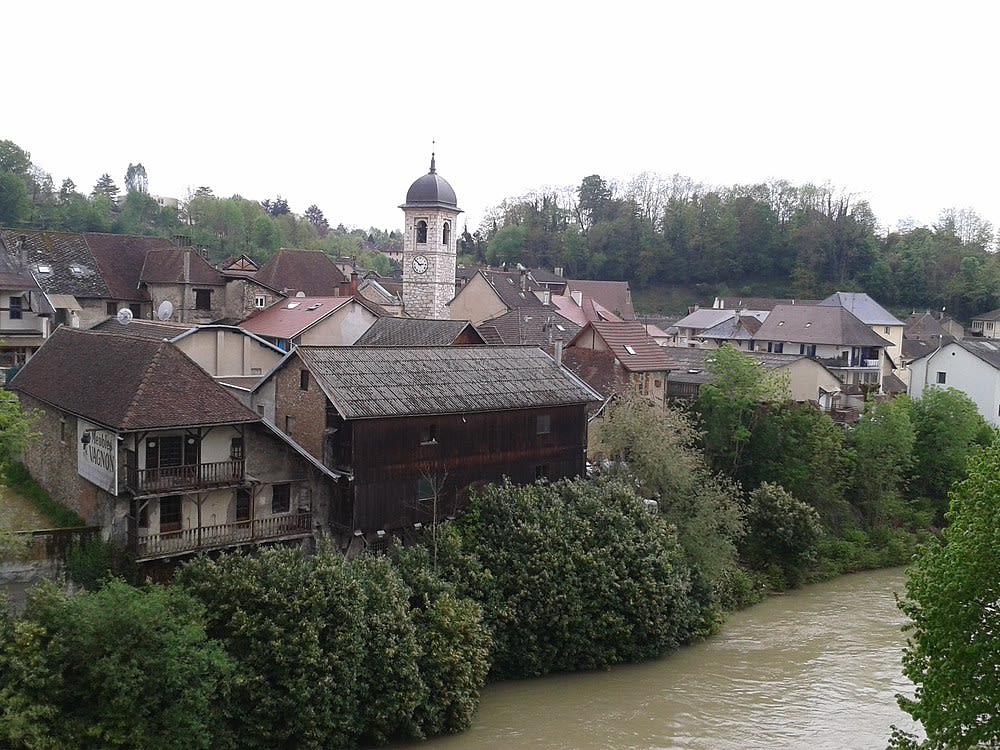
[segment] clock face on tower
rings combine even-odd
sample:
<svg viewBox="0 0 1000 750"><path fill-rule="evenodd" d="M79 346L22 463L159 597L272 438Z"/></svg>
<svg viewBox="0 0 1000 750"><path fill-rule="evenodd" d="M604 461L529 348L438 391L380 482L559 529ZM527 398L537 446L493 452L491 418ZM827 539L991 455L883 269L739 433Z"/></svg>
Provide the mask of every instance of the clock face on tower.
<svg viewBox="0 0 1000 750"><path fill-rule="evenodd" d="M412 261L412 267L415 273L422 274L426 272L428 268L428 259L423 255L416 255Z"/></svg>

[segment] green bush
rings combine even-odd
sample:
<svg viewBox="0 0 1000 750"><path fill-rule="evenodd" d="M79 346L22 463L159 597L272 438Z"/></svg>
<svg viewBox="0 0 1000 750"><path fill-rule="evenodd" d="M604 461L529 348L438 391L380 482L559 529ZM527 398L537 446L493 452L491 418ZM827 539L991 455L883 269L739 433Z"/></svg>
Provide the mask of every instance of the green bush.
<svg viewBox="0 0 1000 750"><path fill-rule="evenodd" d="M25 615L19 622L0 616L0 745L12 748L144 748L151 750L209 749L219 746L217 705L234 666L220 647L206 637L202 607L178 589L156 587L140 590L114 580L96 592L69 596L52 584L42 584L32 592Z"/></svg>
<svg viewBox="0 0 1000 750"><path fill-rule="evenodd" d="M693 582L675 533L660 514L648 512L631 486L623 482L578 480L522 487L507 484L486 488L460 522L465 562L450 569L465 592L481 603L494 640L493 675L498 678L535 676L552 672L604 668L615 663L653 657L692 639L704 624L705 613L692 596Z"/></svg>

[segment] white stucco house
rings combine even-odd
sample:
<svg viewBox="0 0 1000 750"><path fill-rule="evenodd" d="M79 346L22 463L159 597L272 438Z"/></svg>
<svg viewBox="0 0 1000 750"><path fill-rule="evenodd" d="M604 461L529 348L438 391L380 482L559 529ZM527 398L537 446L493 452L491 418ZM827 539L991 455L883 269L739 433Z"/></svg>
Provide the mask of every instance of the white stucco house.
<svg viewBox="0 0 1000 750"><path fill-rule="evenodd" d="M1000 426L1000 343L980 340L962 340L948 343L911 362L908 366L910 371L909 396L919 398L928 387L953 388L964 393L976 403L979 412L991 425Z"/></svg>

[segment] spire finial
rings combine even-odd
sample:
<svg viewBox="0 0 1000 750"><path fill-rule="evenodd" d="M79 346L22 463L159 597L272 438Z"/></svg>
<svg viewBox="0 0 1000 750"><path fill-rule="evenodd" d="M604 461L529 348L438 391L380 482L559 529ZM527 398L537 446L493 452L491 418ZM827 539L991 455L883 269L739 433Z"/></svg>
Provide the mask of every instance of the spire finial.
<svg viewBox="0 0 1000 750"><path fill-rule="evenodd" d="M435 160L435 147L436 141L432 139L432 154L430 168L430 173L436 173Z"/></svg>

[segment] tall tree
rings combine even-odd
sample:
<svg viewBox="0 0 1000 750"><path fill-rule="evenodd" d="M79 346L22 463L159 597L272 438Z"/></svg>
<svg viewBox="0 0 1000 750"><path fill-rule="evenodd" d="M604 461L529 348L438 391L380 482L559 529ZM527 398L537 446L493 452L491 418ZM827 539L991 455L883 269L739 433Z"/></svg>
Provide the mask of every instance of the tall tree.
<svg viewBox="0 0 1000 750"><path fill-rule="evenodd" d="M313 226L316 230L320 238L326 238L330 230L330 226L321 209L316 204L312 204L306 210L304 216Z"/></svg>
<svg viewBox="0 0 1000 750"><path fill-rule="evenodd" d="M907 643L903 658L903 672L916 686L915 698L897 696L901 707L922 725L927 737L923 742L896 729L891 748L983 748L1000 746L1000 682L997 678L997 666L1000 662L1000 559L996 552L1000 545L1000 446L996 443L970 462L968 477L954 488L943 545L925 546L908 572L906 595L899 606L909 619Z"/></svg>
<svg viewBox="0 0 1000 750"><path fill-rule="evenodd" d="M92 193L92 197L105 196L114 204L120 191L114 181L108 173L103 173L93 187Z"/></svg>
<svg viewBox="0 0 1000 750"><path fill-rule="evenodd" d="M140 163L134 165L130 163L128 166L125 177L125 184L127 193L131 193L135 192L145 194L148 192L148 179L145 167Z"/></svg>

